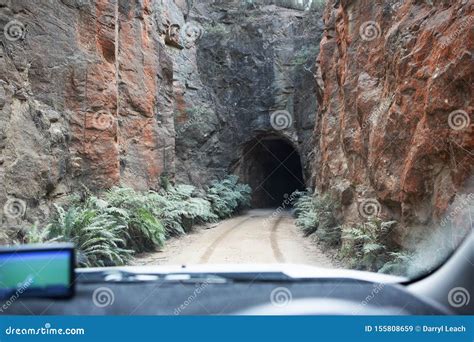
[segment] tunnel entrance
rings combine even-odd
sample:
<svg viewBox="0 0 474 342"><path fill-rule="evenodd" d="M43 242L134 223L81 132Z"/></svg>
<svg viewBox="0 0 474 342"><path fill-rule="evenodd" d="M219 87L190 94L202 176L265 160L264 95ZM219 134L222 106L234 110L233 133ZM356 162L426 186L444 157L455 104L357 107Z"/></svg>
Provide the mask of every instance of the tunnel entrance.
<svg viewBox="0 0 474 342"><path fill-rule="evenodd" d="M281 206L287 197L296 190L301 190L305 189L302 166L299 153L292 144L282 137L272 136L256 138L244 146L240 167L241 179L252 187L253 192L252 201L253 208L265 208Z"/></svg>

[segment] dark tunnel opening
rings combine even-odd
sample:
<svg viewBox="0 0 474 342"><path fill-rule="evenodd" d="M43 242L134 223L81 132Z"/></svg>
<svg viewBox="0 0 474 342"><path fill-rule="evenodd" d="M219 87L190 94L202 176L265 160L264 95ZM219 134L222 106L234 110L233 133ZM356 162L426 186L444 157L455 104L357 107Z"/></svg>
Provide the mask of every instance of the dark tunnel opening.
<svg viewBox="0 0 474 342"><path fill-rule="evenodd" d="M252 200L252 207L257 208L265 208L281 206L285 202L286 198L296 190L301 190L305 189L302 166L300 156L297 150L288 142L284 138L270 136L252 141L244 148L242 164L244 174L242 178L251 186L253 191Z"/></svg>

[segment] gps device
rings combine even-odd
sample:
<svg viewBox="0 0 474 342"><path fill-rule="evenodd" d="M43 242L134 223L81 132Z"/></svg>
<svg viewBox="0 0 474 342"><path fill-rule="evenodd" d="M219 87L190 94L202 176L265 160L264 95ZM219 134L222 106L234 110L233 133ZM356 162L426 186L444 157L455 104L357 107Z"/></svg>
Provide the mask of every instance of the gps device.
<svg viewBox="0 0 474 342"><path fill-rule="evenodd" d="M74 248L72 244L48 244L44 245L30 245L7 247L0 248L0 299L7 299L13 297L37 297L60 298L68 298L74 296L74 268L75 264L74 253Z"/></svg>

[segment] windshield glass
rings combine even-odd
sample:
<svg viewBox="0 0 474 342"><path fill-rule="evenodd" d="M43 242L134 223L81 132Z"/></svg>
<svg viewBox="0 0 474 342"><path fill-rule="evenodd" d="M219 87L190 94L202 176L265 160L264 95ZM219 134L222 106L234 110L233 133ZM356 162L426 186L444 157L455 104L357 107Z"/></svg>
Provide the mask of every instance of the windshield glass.
<svg viewBox="0 0 474 342"><path fill-rule="evenodd" d="M0 175L1 245L72 241L76 246L78 267L134 265L225 264L261 264L290 263L342 269L346 268L414 277L425 274L443 263L472 229L473 187L473 78L472 47L473 7L467 1L454 5L392 1L368 7L361 1L348 6L341 1L305 0L166 0L141 2L73 1L3 1L0 7Z"/></svg>

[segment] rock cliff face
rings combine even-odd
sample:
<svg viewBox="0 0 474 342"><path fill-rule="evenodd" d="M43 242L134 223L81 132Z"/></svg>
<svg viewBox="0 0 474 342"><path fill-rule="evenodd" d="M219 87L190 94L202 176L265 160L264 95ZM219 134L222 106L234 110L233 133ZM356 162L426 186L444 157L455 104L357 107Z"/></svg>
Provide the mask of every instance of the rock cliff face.
<svg viewBox="0 0 474 342"><path fill-rule="evenodd" d="M473 56L474 28L474 1L363 1L342 0L328 2L324 16L325 30L318 61L321 77L318 81L321 97L321 117L314 134L320 139L314 150L318 156L313 167L315 183L322 191L332 190L341 198L345 222L358 221L365 210L375 210L402 223L399 233L401 243L413 233L424 233L416 227L424 227L440 218L459 191L466 190L472 193L472 183L466 183L473 174L473 158L474 136L472 131L474 79Z"/></svg>
<svg viewBox="0 0 474 342"><path fill-rule="evenodd" d="M3 209L2 225L21 227L48 218L52 203L60 202L64 196L86 188L95 191L118 185L130 186L137 189L157 189L162 176L199 185L230 171L253 178L241 169L242 153L247 143L263 135L273 134L284 138L299 151L309 176L310 166L311 136L315 120L316 100L313 74L322 28L321 14L311 1L278 0L236 1L149 0L143 1L107 0L57 0L51 1L1 0L0 5L0 189L0 205ZM283 112L283 129L273 127L269 116L276 111Z"/></svg>
<svg viewBox="0 0 474 342"><path fill-rule="evenodd" d="M301 157L308 179L311 172L310 154L312 150L311 137L314 125L317 102L314 79L315 67L315 57L319 50L319 41L322 34L322 17L320 8L307 1L208 1L193 1L183 12L188 13L186 26L180 21L176 22L183 30L194 28L201 37L197 43L172 53L175 64L176 125L177 137L176 147L178 179L196 184L202 184L231 170L241 175L243 180L255 186L259 184L255 174L250 177L246 168L249 163L243 158L246 146L273 134L292 143Z"/></svg>
<svg viewBox="0 0 474 342"><path fill-rule="evenodd" d="M158 1L129 2L125 1L14 1L1 1L0 8L0 21L2 32L0 50L0 202L5 209L2 218L4 224L14 224L19 221L42 219L48 216L51 202L59 200L61 196L77 190L83 185L92 190L103 189L119 184L128 185L140 189L157 188L161 174L173 168L174 161L173 78L172 62L167 54L163 40L165 32L158 24L168 16Z"/></svg>

